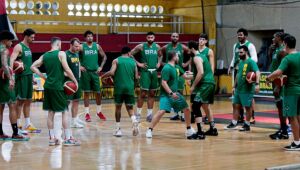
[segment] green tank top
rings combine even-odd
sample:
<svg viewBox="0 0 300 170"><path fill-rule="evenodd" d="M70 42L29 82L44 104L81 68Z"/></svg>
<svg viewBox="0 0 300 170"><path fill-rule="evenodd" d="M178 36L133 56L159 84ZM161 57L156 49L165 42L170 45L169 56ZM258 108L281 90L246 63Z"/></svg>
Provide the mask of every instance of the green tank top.
<svg viewBox="0 0 300 170"><path fill-rule="evenodd" d="M79 81L79 76L80 70L79 65L80 67L79 54L77 53L72 53L71 51L67 50L66 52L67 60L68 64L74 75L77 81Z"/></svg>
<svg viewBox="0 0 300 170"><path fill-rule="evenodd" d="M202 77L198 85L197 85L198 87L202 84L204 83L215 84L214 75L211 69L211 66L209 61L206 56L202 55L200 53L194 57L200 57L203 61L203 70L204 72ZM196 67L195 64L192 64L192 69L194 73L194 77L193 81L195 80L197 73L198 72Z"/></svg>
<svg viewBox="0 0 300 170"><path fill-rule="evenodd" d="M134 59L127 57L123 57L121 56L117 58L118 63L117 64L117 68L114 77L114 94L121 94L134 95L134 86L135 72L136 64Z"/></svg>
<svg viewBox="0 0 300 170"><path fill-rule="evenodd" d="M239 47L242 46L240 43L236 43L235 47L234 51L235 49L234 62L234 66L235 68L238 64L240 60L239 55ZM249 45L252 44L248 41L247 40L245 44L242 44L246 46L249 48ZM249 54L248 52L249 58L251 58L250 53Z"/></svg>
<svg viewBox="0 0 300 170"><path fill-rule="evenodd" d="M22 52L20 56L17 58L20 58L24 65L24 71L20 74L16 75L19 76L29 75L33 73L32 72L30 68L32 64L32 54L30 48L21 42L22 43L18 43L20 44L22 48Z"/></svg>
<svg viewBox="0 0 300 170"><path fill-rule="evenodd" d="M281 58L278 56L279 52L283 50L284 46L283 44L281 45L275 49L275 50L272 54L272 59L271 66L269 71L272 72L274 72L279 66L281 62Z"/></svg>
<svg viewBox="0 0 300 170"><path fill-rule="evenodd" d="M182 67L183 61L183 56L184 58L183 54L183 50L181 42L180 44L179 42L175 48L173 48L173 44L171 43L169 43L166 48L166 55L165 53L166 57L166 62L168 62L168 52L174 50L177 52L179 59L179 60L177 64L178 65Z"/></svg>
<svg viewBox="0 0 300 170"><path fill-rule="evenodd" d="M89 71L96 71L98 68L99 67L98 62L98 51L97 44L93 42L92 45L92 47L90 47L85 43L82 44L83 49L82 50L82 56L80 58L81 65L87 69Z"/></svg>
<svg viewBox="0 0 300 170"><path fill-rule="evenodd" d="M148 67L146 68L149 69L156 69L156 66L158 62L158 49L156 43L153 43L149 48L148 43L144 43L143 46L141 62L144 63L146 63ZM141 69L144 71L145 71L145 69Z"/></svg>
<svg viewBox="0 0 300 170"><path fill-rule="evenodd" d="M200 55L206 57L208 60L208 62L210 58L209 57L209 48L207 47L205 47L202 51L198 50L199 54Z"/></svg>
<svg viewBox="0 0 300 170"><path fill-rule="evenodd" d="M58 56L59 52L59 50L53 50L55 51L50 51L45 53L43 56L43 61L46 71L47 77L46 81L44 85L44 88L56 90L63 90L63 86L65 77L64 78L63 68L60 61Z"/></svg>

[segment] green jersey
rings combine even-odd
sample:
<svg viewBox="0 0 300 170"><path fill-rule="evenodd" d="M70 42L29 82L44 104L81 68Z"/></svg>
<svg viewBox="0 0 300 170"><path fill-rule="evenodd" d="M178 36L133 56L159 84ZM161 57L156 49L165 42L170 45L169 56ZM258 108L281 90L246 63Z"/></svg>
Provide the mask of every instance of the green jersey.
<svg viewBox="0 0 300 170"><path fill-rule="evenodd" d="M168 52L172 51L173 50L177 52L179 59L177 64L182 67L183 61L183 56L184 58L183 52L183 48L181 43L177 43L176 47L174 48L172 43L169 43L166 48L166 55L165 53L166 58L166 62L168 62Z"/></svg>
<svg viewBox="0 0 300 170"><path fill-rule="evenodd" d="M58 53L59 55L59 50L53 50L55 51L50 51L45 53L43 56L43 61L46 71L47 77L46 81L44 85L44 88L56 90L63 90L64 79L65 79L62 65L59 59Z"/></svg>
<svg viewBox="0 0 300 170"><path fill-rule="evenodd" d="M156 43L152 43L150 47L149 47L148 43L144 43L143 46L141 61L142 63L146 63L147 65L147 69L156 69L156 66L158 62L158 49ZM143 68L142 70L144 70Z"/></svg>
<svg viewBox="0 0 300 170"><path fill-rule="evenodd" d="M79 55L78 53L74 53L68 50L67 49L66 54L68 64L74 75L77 81L79 81L80 75L80 66Z"/></svg>
<svg viewBox="0 0 300 170"><path fill-rule="evenodd" d="M275 49L275 50L272 54L272 61L270 69L270 72L274 72L279 66L281 61L281 59L279 55L279 51L280 52L283 50L284 46L283 44L281 45Z"/></svg>
<svg viewBox="0 0 300 170"><path fill-rule="evenodd" d="M82 44L82 56L80 57L80 61L81 65L87 69L89 71L96 71L98 68L99 67L98 62L98 48L96 43L94 42L93 42L91 47L90 47L85 43Z"/></svg>
<svg viewBox="0 0 300 170"><path fill-rule="evenodd" d="M236 43L235 45L234 52L235 50L234 57L234 63L233 67L236 67L239 63L240 60L239 55L239 47L243 46L244 45L248 47L249 49L249 45L252 43L248 41L246 41L245 44ZM250 53L248 53L249 57L250 58L251 58Z"/></svg>
<svg viewBox="0 0 300 170"><path fill-rule="evenodd" d="M173 66L169 64L166 64L163 68L161 72L161 76L162 80L165 80L172 91L173 92L177 92L178 90L178 82L179 76L180 76L184 73L182 69L178 66ZM169 95L161 85L161 91L160 89L161 96L167 96Z"/></svg>
<svg viewBox="0 0 300 170"><path fill-rule="evenodd" d="M282 59L281 63L278 69L283 71L283 75L287 75L287 82L285 86L284 87L284 95L300 95L300 53L298 52L296 53L290 54L286 56Z"/></svg>
<svg viewBox="0 0 300 170"><path fill-rule="evenodd" d="M24 65L24 71L20 74L16 75L19 76L29 75L33 73L32 72L30 68L32 64L32 54L30 48L21 42L22 43L18 43L20 44L22 48L22 52L20 56L17 58L20 58Z"/></svg>
<svg viewBox="0 0 300 170"><path fill-rule="evenodd" d="M237 84L236 91L240 93L254 94L255 90L255 85L256 84L252 83L251 84L247 82L246 77L248 72L255 72L259 70L257 64L250 58L249 58L245 60L240 60L238 67L237 80Z"/></svg>
<svg viewBox="0 0 300 170"><path fill-rule="evenodd" d="M117 58L117 68L114 77L114 94L121 94L134 95L134 84L135 74L136 64L134 58L124 57L121 56Z"/></svg>
<svg viewBox="0 0 300 170"><path fill-rule="evenodd" d="M202 86L200 85L205 83L214 84L215 84L214 76L212 71L210 63L206 55L204 55L200 53L199 53L194 57L200 57L202 59L203 63L202 62L203 66L203 72L204 72L202 77L200 81L197 85L197 87L198 87ZM194 74L194 78L193 81L194 81L198 72L195 64L193 62L192 66L192 70Z"/></svg>
<svg viewBox="0 0 300 170"><path fill-rule="evenodd" d="M206 57L208 60L209 61L210 60L209 55L209 49L210 48L206 47L201 51L199 49L198 53L199 51L199 55Z"/></svg>

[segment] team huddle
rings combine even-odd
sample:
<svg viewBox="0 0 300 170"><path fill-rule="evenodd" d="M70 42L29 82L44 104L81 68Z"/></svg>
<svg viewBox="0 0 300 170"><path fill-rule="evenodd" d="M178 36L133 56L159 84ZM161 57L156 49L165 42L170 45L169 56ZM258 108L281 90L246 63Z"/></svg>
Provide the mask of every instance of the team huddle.
<svg viewBox="0 0 300 170"><path fill-rule="evenodd" d="M7 31L1 32L0 38L1 68L4 76L0 81L0 140L16 140L20 141L29 140L25 135L29 133L40 133L41 131L30 122L30 107L33 89L32 88L34 80L31 74L35 73L45 80L44 91L43 110L48 111L47 125L49 132L49 146L60 145L61 141L54 131L54 117L56 112L62 112L62 126L64 130L63 146L80 146L80 141L74 138L70 128L84 128L84 124L78 119L79 101L83 93L85 118L86 123L92 121L89 108L90 93L96 93L96 116L102 120L106 120L106 116L102 113L101 96L101 90L99 76L103 80L113 76L115 112L116 125L113 135L117 137L122 137L121 118L121 112L122 104L125 103L126 109L132 122L132 136L137 136L140 132L140 126L143 102L147 98L147 111L146 120L150 123L146 133L146 138L152 138L153 130L165 113L173 111L183 117L186 124L186 138L192 140L198 139L203 140L207 136L218 136L218 131L215 125L214 117L210 107L213 103L216 84L214 79L215 59L213 51L207 47L208 38L207 34L202 33L197 41L189 41L187 45L179 43L179 34L174 32L171 36L171 42L163 47L154 42L156 35L152 32L148 32L146 38L147 42L139 44L135 48L123 47L120 56L113 60L110 71L100 74L106 62L107 57L100 45L93 41L93 32L87 30L84 34L85 42L81 43L77 37L70 40L70 48L66 51L61 51L61 39L57 37L51 38L51 50L43 54L39 59L32 63L32 55L28 44L33 42L36 32L28 28L24 32L24 40L15 46L10 58L8 50L11 46L15 36ZM280 130L274 134L270 135L270 139L288 139L286 117L288 117L291 124L295 141L284 149L291 150L300 150L299 132L300 119L299 115L300 75L300 54L295 50L296 40L293 36L277 32L274 36L274 47L272 53L272 72L267 79L271 82L284 74L289 78L284 86L278 86L273 82L274 94L281 124ZM259 80L260 74L257 64L257 57L254 45L247 40L248 31L240 28L237 32L239 42L234 45L232 62L229 71L234 73L233 104L233 120L224 129L235 129L240 121L244 124L239 131L250 131L250 124L255 122L254 113L254 94L259 91ZM3 111L6 103L9 107L9 113L13 133L11 137L5 134L2 129ZM66 81L72 81L76 87L76 93L67 96L64 91L64 85ZM190 94L190 108L183 94L185 80L191 83ZM11 71L16 61L21 61L25 68L21 73L15 74ZM153 110L156 92L160 87L159 111L153 115ZM205 114L210 127L206 132L202 127L202 110ZM134 112L135 98L135 89L138 83L141 90L137 100L137 108ZM68 106L71 102L72 123L68 126L67 114ZM21 126L20 116L23 108L25 120L25 127ZM249 80L247 74L251 72L255 73L256 80ZM158 77L158 69L162 66L161 81ZM39 68L43 65L46 71L44 75ZM191 127L194 121L197 127L197 132ZM246 118L244 121L244 107L246 111ZM99 61L99 55L103 60Z"/></svg>

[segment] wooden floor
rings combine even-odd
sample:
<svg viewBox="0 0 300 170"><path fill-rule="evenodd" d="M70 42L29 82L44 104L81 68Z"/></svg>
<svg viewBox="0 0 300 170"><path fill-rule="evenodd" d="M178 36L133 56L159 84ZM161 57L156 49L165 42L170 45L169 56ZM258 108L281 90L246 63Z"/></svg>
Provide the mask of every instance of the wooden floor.
<svg viewBox="0 0 300 170"><path fill-rule="evenodd" d="M78 169L82 170L93 169L160 169L164 170L169 169L203 169L207 170L224 169L263 169L269 167L277 166L296 163L300 162L300 152L286 152L281 148L290 142L288 141L271 141L267 136L275 130L273 129L259 128L252 128L252 132L244 133L236 131L227 131L223 130L224 124L217 124L219 131L219 137L208 137L203 141L198 140L190 141L185 139L184 134L185 128L184 123L169 121L168 114L155 129L153 139L145 139L145 133L147 126L146 122L141 122L141 135L137 137L132 137L131 132L131 125L128 116L123 111L123 117L121 123L124 135L121 139L112 136L114 125L114 105L106 101L103 105L103 111L108 117L108 121L103 122L97 119L93 113L92 118L92 122L87 124L85 128L73 130L73 135L81 140L82 145L78 147L65 147L61 146L53 147L48 147L48 132L46 126L46 121L47 113L41 110L41 103L34 103L32 106L32 120L36 126L42 129L42 134L31 134L31 140L28 142L0 142L0 170L19 169L24 169L28 170L37 169ZM231 111L231 104L229 100L227 101L216 101L212 108L213 112L217 114ZM259 111L276 109L273 105L257 104L256 108ZM5 131L10 134L11 132L8 122L8 114L6 109L5 114ZM91 111L95 111L95 106L92 104ZM83 121L83 113L79 116ZM80 110L82 113L83 109L81 104ZM59 123L59 115L58 114L57 119Z"/></svg>

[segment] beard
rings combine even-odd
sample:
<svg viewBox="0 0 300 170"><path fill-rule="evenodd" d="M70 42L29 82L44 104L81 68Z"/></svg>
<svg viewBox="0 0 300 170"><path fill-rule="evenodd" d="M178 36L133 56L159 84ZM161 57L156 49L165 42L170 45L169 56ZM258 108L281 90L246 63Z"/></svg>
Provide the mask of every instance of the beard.
<svg viewBox="0 0 300 170"><path fill-rule="evenodd" d="M151 45L153 44L153 41L147 41L148 44Z"/></svg>
<svg viewBox="0 0 300 170"><path fill-rule="evenodd" d="M244 60L246 57L246 55L241 55L239 56L241 60Z"/></svg>

